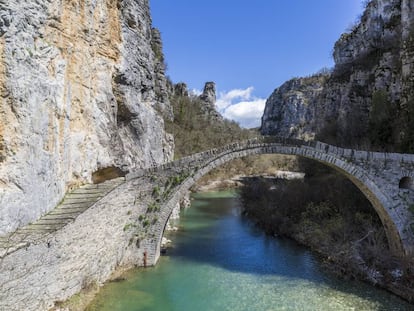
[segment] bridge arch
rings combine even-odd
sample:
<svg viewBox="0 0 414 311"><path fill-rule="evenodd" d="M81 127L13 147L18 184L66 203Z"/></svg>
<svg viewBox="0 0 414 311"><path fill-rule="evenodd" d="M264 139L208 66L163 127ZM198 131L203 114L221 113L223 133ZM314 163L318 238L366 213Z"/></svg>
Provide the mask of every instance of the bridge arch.
<svg viewBox="0 0 414 311"><path fill-rule="evenodd" d="M154 249L156 262L160 252L161 241L165 227L173 209L190 188L202 177L212 170L232 160L250 155L269 154L279 154L300 156L314 160L333 168L344 175L353 182L372 204L383 224L391 251L398 255L413 254L412 233L407 231L401 224L405 224L395 207L395 203L388 193L376 181L376 177L370 171L363 167L357 159L372 159L380 156L373 153L350 150L336 147L317 142L294 141L287 143L267 143L249 142L232 144L220 149L215 149L177 161L177 166L186 166L190 174L175 190L163 205L160 220L160 225L154 228L152 234L156 238ZM396 188L400 187L397 179ZM167 170L172 165L166 165Z"/></svg>

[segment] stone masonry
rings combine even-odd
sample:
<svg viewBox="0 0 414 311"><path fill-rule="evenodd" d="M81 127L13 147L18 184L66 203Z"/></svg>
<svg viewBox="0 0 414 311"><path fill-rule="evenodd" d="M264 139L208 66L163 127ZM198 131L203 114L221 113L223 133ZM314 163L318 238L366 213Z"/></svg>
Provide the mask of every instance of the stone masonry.
<svg viewBox="0 0 414 311"><path fill-rule="evenodd" d="M78 204L81 200L89 203L69 221L44 230L51 217L47 215L27 227L37 237L24 236L23 240L18 240L17 233L1 243L8 248L0 257L0 310L48 310L58 301L65 300L91 284L101 284L109 279L115 270L154 265L159 257L162 237L168 220L173 210L196 181L213 169L233 159L256 154L283 154L303 156L318 161L334 168L352 180L371 202L381 219L388 237L390 248L398 255L414 255L414 194L412 180L414 176L414 155L404 154L371 152L340 148L315 141L305 141L272 137L264 137L242 142L238 142L160 165L134 171L100 190L86 188L68 195L68 200L49 213L54 220L67 212L70 204Z"/></svg>
<svg viewBox="0 0 414 311"><path fill-rule="evenodd" d="M414 194L412 183L414 176L414 155L406 154L372 152L341 148L315 141L308 141L271 137L265 137L244 142L231 144L219 149L215 149L193 155L152 169L154 173L173 171L179 176L187 176L161 206L157 224L151 227L152 236L156 237L156 242L148 251L152 264L156 263L159 255L161 239L164 229L172 210L178 203L185 193L203 176L213 169L233 159L256 154L284 154L301 156L315 160L334 168L348 177L364 194L370 201L378 214L384 226L391 250L396 254L414 254ZM131 180L143 174L143 170L126 175L127 180Z"/></svg>

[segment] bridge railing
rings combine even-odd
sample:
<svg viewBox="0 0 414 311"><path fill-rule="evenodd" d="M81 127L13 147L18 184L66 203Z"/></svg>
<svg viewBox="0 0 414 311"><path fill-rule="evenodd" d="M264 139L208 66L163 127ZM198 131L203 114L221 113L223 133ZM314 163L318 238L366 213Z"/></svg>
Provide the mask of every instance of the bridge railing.
<svg viewBox="0 0 414 311"><path fill-rule="evenodd" d="M239 150L254 148L264 144L278 144L289 147L310 147L321 151L350 159L361 160L381 160L385 161L414 162L414 155L410 154L389 153L365 151L338 147L317 141L308 141L297 139L273 136L260 136L243 141L235 142L219 148L215 148L201 152L156 166L152 166L144 169L139 169L126 175L126 179L129 180L162 170L168 170L181 169L184 167L195 167L198 165L204 165L208 160L221 155Z"/></svg>
<svg viewBox="0 0 414 311"><path fill-rule="evenodd" d="M316 142L273 136L259 136L248 140L231 143L219 148L213 148L209 150L201 152L173 161L168 162L157 166L156 165L142 169L138 169L126 175L126 179L129 180L149 174L154 173L157 171L169 169L180 168L187 166L195 166L199 163L202 164L207 159L222 154L239 150L253 148L263 144L282 144L286 146L292 146L299 147L305 145L310 146L314 146Z"/></svg>

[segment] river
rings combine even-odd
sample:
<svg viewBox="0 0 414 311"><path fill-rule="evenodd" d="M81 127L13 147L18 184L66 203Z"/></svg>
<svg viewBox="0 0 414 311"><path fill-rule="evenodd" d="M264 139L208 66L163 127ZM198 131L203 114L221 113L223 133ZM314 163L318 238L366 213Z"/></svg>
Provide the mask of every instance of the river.
<svg viewBox="0 0 414 311"><path fill-rule="evenodd" d="M178 231L169 233L168 237L173 243L166 256L161 257L156 267L136 269L128 272L124 275L125 281L106 283L87 311L122 311L154 310L173 311L256 310L414 310L413 306L382 290L360 282L342 280L326 272L317 257L310 251L289 240L269 237L265 235L248 221L240 216L240 205L234 192L213 192L193 195L192 207L182 212Z"/></svg>

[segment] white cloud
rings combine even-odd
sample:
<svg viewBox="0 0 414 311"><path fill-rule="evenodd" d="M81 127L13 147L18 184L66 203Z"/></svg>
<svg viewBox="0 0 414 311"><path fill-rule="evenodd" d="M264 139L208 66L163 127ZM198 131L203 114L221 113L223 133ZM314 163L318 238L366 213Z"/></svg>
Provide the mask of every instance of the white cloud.
<svg viewBox="0 0 414 311"><path fill-rule="evenodd" d="M203 92L201 90L193 88L194 89L189 90L189 94L193 96L200 96Z"/></svg>
<svg viewBox="0 0 414 311"><path fill-rule="evenodd" d="M235 89L228 92L220 92L219 96L217 100L216 105L219 110L219 111L225 109L231 105L232 105L235 100L248 100L252 97L252 93L254 89L253 87L249 87L249 88L242 90L244 89Z"/></svg>
<svg viewBox="0 0 414 311"><path fill-rule="evenodd" d="M235 121L243 127L248 128L256 127L260 126L261 120L265 105L266 99L256 97L252 95L254 88L250 87L246 89L235 89L228 92L221 92L216 103L217 108L224 117Z"/></svg>
<svg viewBox="0 0 414 311"><path fill-rule="evenodd" d="M260 126L266 100L264 99L255 99L257 100L242 102L232 105L225 110L223 114L225 118L234 120L239 123L242 127L251 128Z"/></svg>

